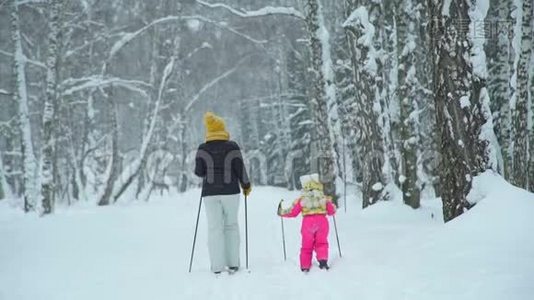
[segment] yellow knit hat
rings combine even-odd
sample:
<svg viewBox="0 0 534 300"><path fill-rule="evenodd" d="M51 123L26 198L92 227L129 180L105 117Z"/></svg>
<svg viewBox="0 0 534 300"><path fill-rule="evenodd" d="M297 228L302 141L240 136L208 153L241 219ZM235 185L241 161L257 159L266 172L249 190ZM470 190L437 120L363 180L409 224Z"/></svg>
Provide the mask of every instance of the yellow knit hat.
<svg viewBox="0 0 534 300"><path fill-rule="evenodd" d="M206 141L221 140L229 140L229 134L225 128L225 124L224 120L220 117L211 112L206 112L204 116L204 123L206 130Z"/></svg>

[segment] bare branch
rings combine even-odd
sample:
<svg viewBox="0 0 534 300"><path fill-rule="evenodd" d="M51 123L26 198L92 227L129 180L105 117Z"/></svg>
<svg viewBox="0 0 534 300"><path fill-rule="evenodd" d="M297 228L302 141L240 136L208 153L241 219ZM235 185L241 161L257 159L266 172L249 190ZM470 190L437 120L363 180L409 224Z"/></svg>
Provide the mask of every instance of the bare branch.
<svg viewBox="0 0 534 300"><path fill-rule="evenodd" d="M196 2L202 5L212 8L223 8L229 11L233 14L243 18L256 17L275 15L283 15L295 17L300 19L304 19L303 14L299 11L292 7L276 7L268 6L252 11L247 11L235 9L228 5L221 3L211 3L201 0L196 0Z"/></svg>
<svg viewBox="0 0 534 300"><path fill-rule="evenodd" d="M185 56L185 59L189 59L190 58L195 54L201 50L206 49L210 49L214 48L209 44L210 43L204 42L201 46L194 49L189 53Z"/></svg>
<svg viewBox="0 0 534 300"><path fill-rule="evenodd" d="M119 86L135 92L141 93L142 95L147 96L146 89L150 88L149 84L145 82L136 80L130 80L114 77L92 76L88 77L74 79L68 79L62 82L61 85L63 89L63 95L71 95L82 90L96 88L113 85Z"/></svg>
<svg viewBox="0 0 534 300"><path fill-rule="evenodd" d="M16 4L19 6L27 4L40 4L45 3L48 1L46 0L20 0L19 2L18 0Z"/></svg>
<svg viewBox="0 0 534 300"><path fill-rule="evenodd" d="M41 68L46 69L46 68L45 64L39 61L28 59L28 57L24 55L23 58L25 63L28 63ZM0 50L0 54L7 56L13 57L13 54L9 52L2 50Z"/></svg>
<svg viewBox="0 0 534 300"><path fill-rule="evenodd" d="M192 107L199 99L201 95L220 81L233 73L243 64L245 60L249 58L252 55L248 55L244 57L233 67L212 80L205 85L193 96L191 100L186 106L184 110L187 113Z"/></svg>
<svg viewBox="0 0 534 300"><path fill-rule="evenodd" d="M124 33L122 37L113 45L110 51L109 56L110 58L114 56L120 49L129 43L138 36L145 32L147 30L156 25L173 21L184 20L197 20L212 24L219 28L227 30L245 39L257 44L262 44L267 42L264 40L257 40L229 26L222 22L215 21L201 16L167 16L153 21L150 23L134 32Z"/></svg>

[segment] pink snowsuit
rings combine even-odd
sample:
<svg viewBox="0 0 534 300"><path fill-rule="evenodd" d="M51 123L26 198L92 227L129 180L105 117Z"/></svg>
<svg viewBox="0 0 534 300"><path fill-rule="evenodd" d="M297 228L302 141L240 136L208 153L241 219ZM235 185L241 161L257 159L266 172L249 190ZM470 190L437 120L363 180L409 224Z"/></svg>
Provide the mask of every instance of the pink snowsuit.
<svg viewBox="0 0 534 300"><path fill-rule="evenodd" d="M293 205L289 212L281 215L281 216L290 218L298 216L302 211L303 217L301 229L302 240L301 244L300 263L302 269L311 269L313 251L315 251L317 260L328 260L328 252L329 246L328 242L329 222L326 215L330 216L335 214L336 209L334 205L330 200L326 201L326 207L322 209L317 209L310 211L303 210L301 203L301 198L299 198Z"/></svg>

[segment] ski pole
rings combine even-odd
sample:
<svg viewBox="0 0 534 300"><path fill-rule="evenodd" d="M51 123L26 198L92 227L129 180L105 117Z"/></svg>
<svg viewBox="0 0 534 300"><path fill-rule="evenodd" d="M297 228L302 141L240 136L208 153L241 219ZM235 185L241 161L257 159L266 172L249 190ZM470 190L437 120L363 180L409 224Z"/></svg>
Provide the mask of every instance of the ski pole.
<svg viewBox="0 0 534 300"><path fill-rule="evenodd" d="M347 188L346 169L345 148L346 148L345 143L345 139L343 139L343 177L344 185L343 190L344 190L343 194L344 200L344 211L346 214L347 210L347 202L346 198Z"/></svg>
<svg viewBox="0 0 534 300"><path fill-rule="evenodd" d="M200 198L197 216L195 228L194 237L193 241L191 254L189 268L189 274L191 271L193 262L194 252L197 234L198 226L199 222L199 218L201 210L202 200L202 195Z"/></svg>
<svg viewBox="0 0 534 300"><path fill-rule="evenodd" d="M337 242L339 254L340 257L342 257L342 255L340 245L338 233L336 220L335 216L331 216L333 217L334 226Z"/></svg>
<svg viewBox="0 0 534 300"><path fill-rule="evenodd" d="M288 260L287 259L286 251L285 234L284 227L283 218L284 217L280 216L281 223L282 235L283 245L284 261Z"/></svg>
<svg viewBox="0 0 534 300"><path fill-rule="evenodd" d="M247 205L247 195L245 195L245 234L246 254L246 269L248 269L248 218L247 214L248 216L247 210L248 212Z"/></svg>

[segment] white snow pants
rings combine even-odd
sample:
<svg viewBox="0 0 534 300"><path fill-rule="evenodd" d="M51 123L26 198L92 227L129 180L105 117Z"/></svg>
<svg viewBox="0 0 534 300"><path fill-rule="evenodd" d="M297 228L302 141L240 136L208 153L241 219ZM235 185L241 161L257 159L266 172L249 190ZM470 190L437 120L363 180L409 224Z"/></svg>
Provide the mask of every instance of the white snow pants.
<svg viewBox="0 0 534 300"><path fill-rule="evenodd" d="M240 199L239 193L233 195L222 195L208 196L204 197L205 204L208 223L208 246L212 272L217 272L224 271L225 267L240 267L239 253L240 237L238 219L238 211Z"/></svg>

